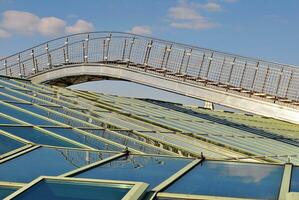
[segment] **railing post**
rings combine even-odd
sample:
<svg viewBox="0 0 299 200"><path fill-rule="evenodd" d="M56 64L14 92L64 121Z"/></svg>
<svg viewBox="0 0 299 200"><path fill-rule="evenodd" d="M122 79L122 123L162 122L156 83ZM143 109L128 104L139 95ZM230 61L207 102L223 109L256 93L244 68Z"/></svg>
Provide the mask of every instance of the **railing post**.
<svg viewBox="0 0 299 200"><path fill-rule="evenodd" d="M22 65L22 68L24 76L26 76L25 67L24 62Z"/></svg>
<svg viewBox="0 0 299 200"><path fill-rule="evenodd" d="M164 65L165 59L167 52L167 48L168 50L167 44L164 49L163 58L162 57L161 67L160 68L162 69Z"/></svg>
<svg viewBox="0 0 299 200"><path fill-rule="evenodd" d="M52 63L51 56L49 52L49 47L47 43L45 49L46 50L48 61L47 65L51 70L52 66Z"/></svg>
<svg viewBox="0 0 299 200"><path fill-rule="evenodd" d="M256 80L257 74L257 70L258 72L260 62L258 61L256 66L255 69L255 70L252 83L251 86L251 90L253 93L254 87L254 85Z"/></svg>
<svg viewBox="0 0 299 200"><path fill-rule="evenodd" d="M210 69L213 58L214 52L212 52L211 57L207 58L209 59L209 63L208 68L207 70L204 78L206 78L207 80L209 73Z"/></svg>
<svg viewBox="0 0 299 200"><path fill-rule="evenodd" d="M22 72L21 65L21 61L20 54L18 54L18 58L17 58L19 69L19 76L22 77Z"/></svg>
<svg viewBox="0 0 299 200"><path fill-rule="evenodd" d="M110 43L112 36L110 33L109 35L106 40L107 40L107 46L106 53L104 59L106 61L108 61L109 51Z"/></svg>
<svg viewBox="0 0 299 200"><path fill-rule="evenodd" d="M125 61L125 56L127 44L127 39L125 39L124 42L123 50L122 57L122 61Z"/></svg>
<svg viewBox="0 0 299 200"><path fill-rule="evenodd" d="M186 54L188 56L185 70L184 74L187 74L188 72L189 65L192 53L192 49L189 50L191 51Z"/></svg>
<svg viewBox="0 0 299 200"><path fill-rule="evenodd" d="M178 72L180 74L181 74L182 66L183 68L184 58L185 60L186 48L183 53L182 60L181 58L180 66Z"/></svg>
<svg viewBox="0 0 299 200"><path fill-rule="evenodd" d="M153 43L152 39L150 42L148 42L146 51L144 59L144 65L147 66L148 65L148 61L150 56L151 50Z"/></svg>
<svg viewBox="0 0 299 200"><path fill-rule="evenodd" d="M291 72L289 80L287 86L286 92L284 97L287 98L289 91L290 85L293 78L293 75L294 73L292 69Z"/></svg>
<svg viewBox="0 0 299 200"><path fill-rule="evenodd" d="M66 55L64 55L65 59L65 63L69 63L69 45L68 38L66 38L65 45L65 50L64 54Z"/></svg>
<svg viewBox="0 0 299 200"><path fill-rule="evenodd" d="M262 89L261 91L263 94L265 87L268 77L269 73L269 66L267 66L267 68L265 76L263 83Z"/></svg>
<svg viewBox="0 0 299 200"><path fill-rule="evenodd" d="M128 56L126 62L127 60L127 67L129 67L131 56L132 51L134 43L135 43L135 37L133 37L131 41L129 52Z"/></svg>
<svg viewBox="0 0 299 200"><path fill-rule="evenodd" d="M236 61L236 57L234 57L232 65L230 69L228 81L227 82L229 86L230 83L232 74L234 66Z"/></svg>
<svg viewBox="0 0 299 200"><path fill-rule="evenodd" d="M245 74L247 66L247 61L245 61L245 64L242 72L241 79L239 85L239 87L243 88L242 87L242 86Z"/></svg>
<svg viewBox="0 0 299 200"><path fill-rule="evenodd" d="M221 67L219 73L218 79L218 83L220 83L221 79L221 77L223 70L226 60L226 57L224 57Z"/></svg>
<svg viewBox="0 0 299 200"><path fill-rule="evenodd" d="M38 69L36 65L35 60L34 50L32 48L31 54L32 58L33 68L34 73L38 72Z"/></svg>
<svg viewBox="0 0 299 200"><path fill-rule="evenodd" d="M8 71L7 60L4 60L4 64L6 75L7 77L8 75Z"/></svg>
<svg viewBox="0 0 299 200"><path fill-rule="evenodd" d="M88 33L86 40L85 38L86 43L85 52L85 57L84 58L86 63L88 63L89 53L89 35Z"/></svg>
<svg viewBox="0 0 299 200"><path fill-rule="evenodd" d="M198 75L197 79L201 78L200 77L203 66L204 62L206 55L205 57L205 53L204 51L201 63L199 67Z"/></svg>
<svg viewBox="0 0 299 200"><path fill-rule="evenodd" d="M282 66L279 74L279 76L278 81L275 92L275 96L278 97L279 85L280 85L282 76L284 69Z"/></svg>
<svg viewBox="0 0 299 200"><path fill-rule="evenodd" d="M167 69L168 62L169 60L170 54L172 50L172 43L168 49L167 47L167 54L165 64L165 69Z"/></svg>
<svg viewBox="0 0 299 200"><path fill-rule="evenodd" d="M86 43L82 42L82 46L83 60L84 64L86 61L86 55L85 52L86 54L85 48L85 44Z"/></svg>

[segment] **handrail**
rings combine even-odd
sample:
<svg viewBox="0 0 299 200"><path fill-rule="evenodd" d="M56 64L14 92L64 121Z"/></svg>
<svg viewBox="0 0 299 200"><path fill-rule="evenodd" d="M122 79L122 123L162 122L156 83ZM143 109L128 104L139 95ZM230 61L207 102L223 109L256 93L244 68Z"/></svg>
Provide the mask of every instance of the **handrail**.
<svg viewBox="0 0 299 200"><path fill-rule="evenodd" d="M204 80L221 85L227 86L233 89L247 91L251 93L258 93L264 96L268 95L277 98L298 102L299 98L299 68L295 66L276 63L237 55L209 49L182 44L140 35L128 33L107 31L100 31L75 34L57 38L25 50L0 60L3 66L0 70L0 75L7 75L17 77L29 77L36 73L53 68L53 67L75 63L89 63L118 62L128 64L141 65L147 68L154 68L166 73L178 74L196 80Z"/></svg>

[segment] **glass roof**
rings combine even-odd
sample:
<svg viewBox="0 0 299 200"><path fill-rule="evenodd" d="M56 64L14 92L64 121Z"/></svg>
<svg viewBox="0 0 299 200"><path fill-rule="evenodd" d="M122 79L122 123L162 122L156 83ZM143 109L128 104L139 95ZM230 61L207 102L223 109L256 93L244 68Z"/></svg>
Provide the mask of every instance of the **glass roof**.
<svg viewBox="0 0 299 200"><path fill-rule="evenodd" d="M148 195L164 196L160 199L185 199L186 195L195 199L205 199L201 196L217 197L267 199L278 199L289 192L299 192L299 154L299 126L276 120L254 116L193 108L170 103L130 98L73 90L0 77L0 111L0 200L21 187L17 192L24 191L12 199L36 198L43 199L74 199L72 195L93 199L100 192L104 199L120 199L131 192L131 187L113 187L107 183L95 186L90 182L107 180L117 182L116 185L128 186L122 182L144 182L150 186L137 190L139 200L146 189ZM90 179L89 183L63 181L62 178L77 179ZM39 179L39 176L53 176L55 177ZM286 162L293 163L294 166L289 167ZM30 185L35 181L41 179L36 184ZM17 100L11 97L21 98Z"/></svg>

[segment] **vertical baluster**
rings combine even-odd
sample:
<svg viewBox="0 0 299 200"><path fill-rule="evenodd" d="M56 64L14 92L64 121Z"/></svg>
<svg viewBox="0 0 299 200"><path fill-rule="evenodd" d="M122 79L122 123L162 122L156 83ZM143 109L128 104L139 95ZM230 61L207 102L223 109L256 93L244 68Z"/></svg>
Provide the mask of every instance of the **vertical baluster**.
<svg viewBox="0 0 299 200"><path fill-rule="evenodd" d="M122 57L122 61L125 61L125 56L127 44L127 39L125 39L124 42L123 50Z"/></svg>
<svg viewBox="0 0 299 200"><path fill-rule="evenodd" d="M69 45L68 38L66 38L65 45L65 51L64 54L65 52L64 58L65 56L65 63L69 63Z"/></svg>
<svg viewBox="0 0 299 200"><path fill-rule="evenodd" d="M239 85L240 88L242 88L244 78L247 66L247 61L245 61L245 65L244 65L242 73L241 78Z"/></svg>
<svg viewBox="0 0 299 200"><path fill-rule="evenodd" d="M172 51L172 43L169 48L167 50L167 54L165 64L165 69L167 69L168 64L171 51Z"/></svg>
<svg viewBox="0 0 299 200"><path fill-rule="evenodd" d="M102 61L105 61L105 51L106 43L106 39L104 39L103 42L103 47L102 52L103 50L102 57Z"/></svg>
<svg viewBox="0 0 299 200"><path fill-rule="evenodd" d="M263 83L262 89L261 92L263 93L266 85L269 74L269 66L267 66L267 68L265 76Z"/></svg>
<svg viewBox="0 0 299 200"><path fill-rule="evenodd" d="M50 69L52 68L52 63L51 56L49 52L49 47L47 43L45 49L47 54L48 62L47 64Z"/></svg>
<svg viewBox="0 0 299 200"><path fill-rule="evenodd" d="M5 70L6 74L7 77L8 75L8 71L7 60L5 60L4 63Z"/></svg>
<svg viewBox="0 0 299 200"><path fill-rule="evenodd" d="M22 68L24 76L26 76L25 67L24 63L22 63Z"/></svg>
<svg viewBox="0 0 299 200"><path fill-rule="evenodd" d="M254 74L253 79L251 86L251 91L253 92L254 91L254 87L256 80L257 74L257 70L258 72L260 62L257 62L257 65L256 65Z"/></svg>
<svg viewBox="0 0 299 200"><path fill-rule="evenodd" d="M85 48L85 44L86 43L82 42L82 48L83 58L82 56L84 64L86 61L86 56L85 52L86 54Z"/></svg>
<svg viewBox="0 0 299 200"><path fill-rule="evenodd" d="M18 54L18 58L17 58L19 70L19 77L22 77L22 73L21 64L21 59L20 54Z"/></svg>
<svg viewBox="0 0 299 200"><path fill-rule="evenodd" d="M282 66L280 71L278 80L275 92L275 96L278 97L279 88L281 81L284 69Z"/></svg>
<svg viewBox="0 0 299 200"><path fill-rule="evenodd" d="M178 74L181 74L181 72L183 65L185 57L186 52L186 48L183 53L183 54L180 64L178 72Z"/></svg>
<svg viewBox="0 0 299 200"><path fill-rule="evenodd" d="M85 62L88 63L89 61L89 42L90 38L89 40L90 37L88 33L86 40L85 38L86 43L85 52Z"/></svg>
<svg viewBox="0 0 299 200"><path fill-rule="evenodd" d="M214 52L212 52L211 57L207 58L209 59L209 62L208 67L206 73L204 77L206 79L208 79L208 77L210 70L211 65L213 58Z"/></svg>
<svg viewBox="0 0 299 200"><path fill-rule="evenodd" d="M107 47L105 57L104 56L105 61L108 61L109 52L110 44L112 36L110 33L109 35L106 40L107 40Z"/></svg>
<svg viewBox="0 0 299 200"><path fill-rule="evenodd" d="M202 60L200 65L197 79L201 78L200 77L203 66L205 58L206 56L204 51L203 55Z"/></svg>
<svg viewBox="0 0 299 200"><path fill-rule="evenodd" d="M219 73L218 79L218 83L220 83L221 79L221 77L223 70L226 60L226 57L224 57L221 67Z"/></svg>
<svg viewBox="0 0 299 200"><path fill-rule="evenodd" d="M190 61L192 53L192 49L189 49L191 50L187 53L187 57L188 56L185 70L184 75L187 75Z"/></svg>
<svg viewBox="0 0 299 200"><path fill-rule="evenodd" d="M161 67L159 68L163 69L164 64L167 52L168 46L167 48L167 44L164 49L163 58L162 57Z"/></svg>
<svg viewBox="0 0 299 200"><path fill-rule="evenodd" d="M293 79L293 75L294 73L292 69L291 71L290 78L289 79L286 90L285 95L284 97L287 98L288 96L289 91L292 79Z"/></svg>
<svg viewBox="0 0 299 200"><path fill-rule="evenodd" d="M229 75L228 79L227 84L230 85L232 74L234 66L236 61L236 57L234 57L231 68L230 69Z"/></svg>
<svg viewBox="0 0 299 200"><path fill-rule="evenodd" d="M131 60L130 62L131 58L131 54L133 49L133 46L135 42L135 37L132 38L134 39L132 39L130 47L128 56L127 61L127 67L129 67Z"/></svg>
<svg viewBox="0 0 299 200"><path fill-rule="evenodd" d="M153 42L152 40L149 42L148 42L146 51L144 59L144 65L147 66L148 64L148 62L150 55Z"/></svg>
<svg viewBox="0 0 299 200"><path fill-rule="evenodd" d="M38 69L36 65L35 60L34 50L32 48L31 54L32 58L33 68L34 73L38 72Z"/></svg>

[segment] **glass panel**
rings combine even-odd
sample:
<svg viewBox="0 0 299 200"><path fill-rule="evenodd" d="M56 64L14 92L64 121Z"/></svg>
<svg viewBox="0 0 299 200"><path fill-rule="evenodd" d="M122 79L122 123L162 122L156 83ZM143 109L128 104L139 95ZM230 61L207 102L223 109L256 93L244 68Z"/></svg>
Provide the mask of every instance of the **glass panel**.
<svg viewBox="0 0 299 200"><path fill-rule="evenodd" d="M150 145L144 145L144 143L135 141L130 138L127 138L121 137L118 135L116 133L105 130L87 129L83 129L86 131L101 137L115 142L139 151L150 154L167 154L163 151L162 151L158 148L154 148Z"/></svg>
<svg viewBox="0 0 299 200"><path fill-rule="evenodd" d="M55 149L42 147L35 150L13 159L0 164L0 181L25 182L29 182L38 177L44 175L52 175L56 176L67 172L83 166L108 157L114 155L113 153L92 152L75 150L59 149Z"/></svg>
<svg viewBox="0 0 299 200"><path fill-rule="evenodd" d="M17 188L9 187L0 186L0 199L3 199L9 195L17 190Z"/></svg>
<svg viewBox="0 0 299 200"><path fill-rule="evenodd" d="M47 134L39 131L40 130L35 129L32 127L22 127L4 126L0 126L0 129L17 136L37 144L42 144L54 146L73 147L78 147L77 145L69 143L69 142L61 140L57 138Z"/></svg>
<svg viewBox="0 0 299 200"><path fill-rule="evenodd" d="M24 200L42 199L45 200L121 200L129 191L131 187L124 185L109 184L86 182L80 182L56 180L43 180L30 188L24 192L12 199L19 200L17 199Z"/></svg>
<svg viewBox="0 0 299 200"><path fill-rule="evenodd" d="M0 116L0 124L18 124L20 123L11 120L2 116Z"/></svg>
<svg viewBox="0 0 299 200"><path fill-rule="evenodd" d="M4 134L0 134L0 155L8 152L21 147L25 145L24 144L13 139L3 135Z"/></svg>
<svg viewBox="0 0 299 200"><path fill-rule="evenodd" d="M299 167L293 167L292 172L291 187L290 192L299 192Z"/></svg>
<svg viewBox="0 0 299 200"><path fill-rule="evenodd" d="M111 150L120 151L123 149L107 143L106 143L86 135L80 133L72 129L68 128L43 128L57 134L73 140L89 146L97 149L104 150Z"/></svg>
<svg viewBox="0 0 299 200"><path fill-rule="evenodd" d="M4 89L5 88L0 88L0 92L16 97L21 99L27 101L31 102L32 100L32 98L28 97L18 93ZM20 101L9 97L5 97L4 95L0 95L0 99L3 100L18 101Z"/></svg>
<svg viewBox="0 0 299 200"><path fill-rule="evenodd" d="M203 164L196 167L169 187L165 192L176 193L221 196L230 197L249 198L274 200L278 198L282 176L284 169L282 166L241 163L230 163L214 161L205 161Z"/></svg>
<svg viewBox="0 0 299 200"><path fill-rule="evenodd" d="M81 173L76 175L75 177L86 178L106 179L115 180L137 181L144 182L150 184L149 189L153 188L163 181L168 178L193 160L189 159L182 159L162 157L144 156L131 155L129 156L122 157L116 160Z"/></svg>
<svg viewBox="0 0 299 200"><path fill-rule="evenodd" d="M10 116L26 122L35 125L58 125L56 124L55 124L46 120L42 119L39 118L24 112L18 110L7 106L3 105L0 104L0 112Z"/></svg>
<svg viewBox="0 0 299 200"><path fill-rule="evenodd" d="M79 121L71 119L67 117L62 116L58 114L43 109L30 104L13 103L9 103L13 105L29 111L40 115L51 119L74 127L83 127L87 126L86 124L82 123ZM47 106L48 109L60 112L64 109L50 106Z"/></svg>

